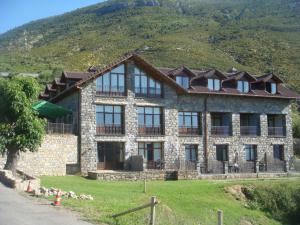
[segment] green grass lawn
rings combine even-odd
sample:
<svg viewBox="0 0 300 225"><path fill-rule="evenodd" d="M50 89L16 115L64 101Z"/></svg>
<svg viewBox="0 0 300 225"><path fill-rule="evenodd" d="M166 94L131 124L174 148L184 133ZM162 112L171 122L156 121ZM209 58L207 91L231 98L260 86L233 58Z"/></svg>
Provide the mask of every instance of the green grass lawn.
<svg viewBox="0 0 300 225"><path fill-rule="evenodd" d="M149 201L151 196L157 196L160 203L157 207L157 213L156 220L157 224L169 225L182 224L186 225L193 224L209 225L217 224L217 210L220 209L224 211L224 223L229 225L242 224L241 221L245 220L255 224L268 225L281 223L272 219L267 213L257 210L250 209L245 202L238 201L232 196L224 191L224 187L239 183L245 183L262 184L279 182L283 184L290 183L300 185L300 180L296 179L244 181L233 181L235 182L224 181L155 181L147 183L147 194L143 193L143 181L131 182L104 182L86 179L82 177L72 176L65 177L41 177L41 182L43 186L60 188L65 191L73 191L77 194L83 193L90 194L94 197L94 201L87 201L68 199L63 199L61 204L67 207L79 212L89 221L96 223L121 224L123 225L130 224L147 224L149 213L149 209L145 209L138 212L130 214L120 217L117 221L113 220L110 216L115 213L139 206Z"/></svg>

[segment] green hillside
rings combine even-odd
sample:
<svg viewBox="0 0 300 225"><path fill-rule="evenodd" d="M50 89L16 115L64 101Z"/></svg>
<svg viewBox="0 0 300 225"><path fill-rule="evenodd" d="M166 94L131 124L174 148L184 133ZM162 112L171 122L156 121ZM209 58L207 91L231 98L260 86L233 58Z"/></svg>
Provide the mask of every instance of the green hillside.
<svg viewBox="0 0 300 225"><path fill-rule="evenodd" d="M271 71L278 73L292 88L300 92L300 0L154 0L123 0L111 1L80 9L69 13L32 22L0 35L0 71L21 72L40 72L44 81L51 78L62 70L86 70L88 66L93 65L103 66L127 52L137 51L156 66L174 67L184 64L192 68L208 68L215 67L225 71L234 66L241 70L246 70L254 74L260 74Z"/></svg>

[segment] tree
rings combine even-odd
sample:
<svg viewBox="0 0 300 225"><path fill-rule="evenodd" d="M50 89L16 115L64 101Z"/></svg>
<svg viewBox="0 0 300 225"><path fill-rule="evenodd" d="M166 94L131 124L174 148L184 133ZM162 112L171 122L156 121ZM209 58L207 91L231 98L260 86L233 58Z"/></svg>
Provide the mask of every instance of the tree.
<svg viewBox="0 0 300 225"><path fill-rule="evenodd" d="M39 118L37 113L32 108L32 104L36 101L39 90L39 86L36 80L32 78L23 78L15 77L8 80L1 80L0 85L0 153L7 153L7 160L4 169L11 170L15 175L20 152L32 151L36 151L42 140L45 130L45 121Z"/></svg>
<svg viewBox="0 0 300 225"><path fill-rule="evenodd" d="M292 116L293 114L293 137L296 138L300 138L300 116L298 111L296 110L294 110Z"/></svg>

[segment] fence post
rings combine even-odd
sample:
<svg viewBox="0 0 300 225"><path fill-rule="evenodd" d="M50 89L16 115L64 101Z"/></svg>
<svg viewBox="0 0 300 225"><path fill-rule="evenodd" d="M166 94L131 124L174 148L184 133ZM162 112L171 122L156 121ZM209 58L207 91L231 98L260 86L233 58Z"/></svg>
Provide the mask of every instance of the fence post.
<svg viewBox="0 0 300 225"><path fill-rule="evenodd" d="M144 193L146 193L146 177L144 180Z"/></svg>
<svg viewBox="0 0 300 225"><path fill-rule="evenodd" d="M222 210L218 210L218 225L223 225L223 211Z"/></svg>
<svg viewBox="0 0 300 225"><path fill-rule="evenodd" d="M157 197L153 196L151 198L151 204L150 219L150 225L155 225L155 210L156 198Z"/></svg>

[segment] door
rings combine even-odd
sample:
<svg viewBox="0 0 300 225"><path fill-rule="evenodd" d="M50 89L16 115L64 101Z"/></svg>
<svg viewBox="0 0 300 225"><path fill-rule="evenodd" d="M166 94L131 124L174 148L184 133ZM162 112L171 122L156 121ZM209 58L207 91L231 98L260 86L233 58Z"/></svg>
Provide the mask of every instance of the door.
<svg viewBox="0 0 300 225"><path fill-rule="evenodd" d="M115 142L101 142L99 143L98 144L98 160L97 169L100 170L108 170L123 169L124 157L124 145L123 143Z"/></svg>

